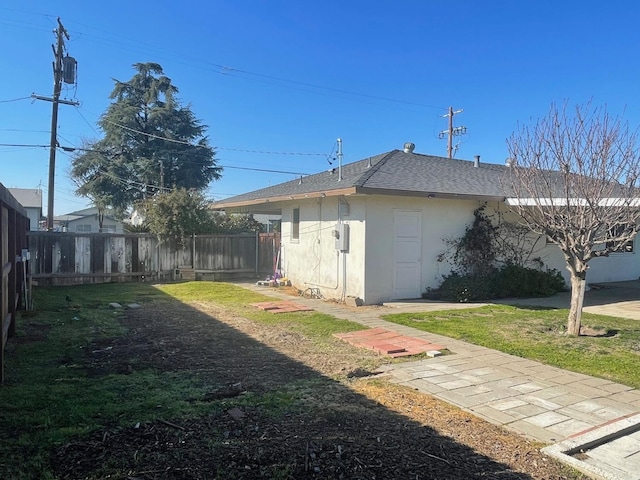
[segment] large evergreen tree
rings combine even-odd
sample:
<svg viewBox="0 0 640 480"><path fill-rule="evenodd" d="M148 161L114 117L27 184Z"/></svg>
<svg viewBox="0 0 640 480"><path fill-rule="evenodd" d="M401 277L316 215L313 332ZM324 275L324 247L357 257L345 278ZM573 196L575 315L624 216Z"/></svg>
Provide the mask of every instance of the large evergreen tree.
<svg viewBox="0 0 640 480"><path fill-rule="evenodd" d="M205 134L206 128L194 115L189 106L182 106L176 97L178 90L164 74L161 66L156 63L138 63L133 66L137 73L127 82L115 81L115 86L110 96L111 103L98 122L105 138L87 144L73 159L71 175L78 186L77 193L92 199L100 199L101 204L120 210L127 209L138 201L148 198L165 189L180 188L202 190L213 180L220 178L221 168L216 165L215 154Z"/></svg>

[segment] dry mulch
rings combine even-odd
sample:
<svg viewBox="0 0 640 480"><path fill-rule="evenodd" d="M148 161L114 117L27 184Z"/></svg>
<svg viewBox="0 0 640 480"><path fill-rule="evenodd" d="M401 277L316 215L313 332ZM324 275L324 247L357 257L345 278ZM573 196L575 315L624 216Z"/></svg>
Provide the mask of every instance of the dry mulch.
<svg viewBox="0 0 640 480"><path fill-rule="evenodd" d="M128 311L121 321L130 331L126 337L98 342L87 356L85 366L93 375L122 374L145 368L206 376L213 389L197 401L211 402L211 412L201 418L162 420L132 426L107 428L57 449L54 468L62 479L102 478L121 479L452 479L492 478L497 479L583 479L538 451L540 446L426 395L367 376L382 359L374 353L351 347L334 338L322 346L284 326L268 326L236 316L212 304L200 303L188 306L172 302ZM278 413L242 399L249 393L260 395L285 391L297 400Z"/></svg>

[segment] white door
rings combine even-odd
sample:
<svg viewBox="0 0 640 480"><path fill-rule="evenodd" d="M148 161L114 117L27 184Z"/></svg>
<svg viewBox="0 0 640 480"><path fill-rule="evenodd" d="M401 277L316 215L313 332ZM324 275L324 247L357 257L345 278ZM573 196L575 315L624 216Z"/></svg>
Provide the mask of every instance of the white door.
<svg viewBox="0 0 640 480"><path fill-rule="evenodd" d="M393 248L394 260L393 283L393 299L400 299L419 298L421 294L421 218L422 214L418 211L399 211L394 211L393 229L394 233Z"/></svg>

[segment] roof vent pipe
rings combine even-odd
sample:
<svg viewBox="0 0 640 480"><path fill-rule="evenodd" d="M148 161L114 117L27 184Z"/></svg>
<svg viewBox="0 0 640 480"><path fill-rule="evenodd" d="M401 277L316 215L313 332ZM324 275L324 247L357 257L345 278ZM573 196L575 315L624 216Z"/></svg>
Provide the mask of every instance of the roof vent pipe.
<svg viewBox="0 0 640 480"><path fill-rule="evenodd" d="M405 142L404 145L403 150L404 148L404 153L413 153L415 148L415 144L411 142Z"/></svg>
<svg viewBox="0 0 640 480"><path fill-rule="evenodd" d="M474 167L477 168L479 167L480 163L480 155L475 155L474 158Z"/></svg>

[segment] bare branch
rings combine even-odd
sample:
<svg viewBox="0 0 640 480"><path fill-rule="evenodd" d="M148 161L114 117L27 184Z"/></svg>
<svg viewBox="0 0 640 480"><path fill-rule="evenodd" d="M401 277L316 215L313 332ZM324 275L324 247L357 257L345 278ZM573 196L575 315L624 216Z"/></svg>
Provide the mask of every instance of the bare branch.
<svg viewBox="0 0 640 480"><path fill-rule="evenodd" d="M610 116L604 107L594 108L590 102L572 110L565 104L560 108L554 104L546 117L541 119L533 126L520 127L507 141L509 153L515 162L503 179L507 202L529 228L557 244L563 253L573 280L578 279L584 282L589 260L625 250L638 231L638 222L640 218L640 194L638 182L640 177L640 157L637 145L637 131L631 131L627 123L620 118Z"/></svg>

